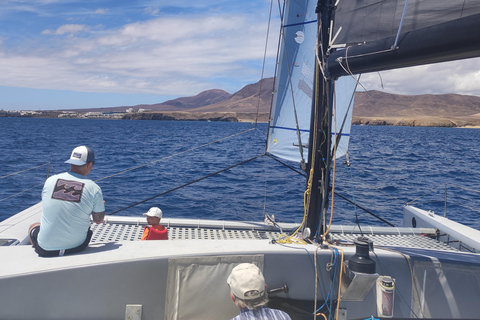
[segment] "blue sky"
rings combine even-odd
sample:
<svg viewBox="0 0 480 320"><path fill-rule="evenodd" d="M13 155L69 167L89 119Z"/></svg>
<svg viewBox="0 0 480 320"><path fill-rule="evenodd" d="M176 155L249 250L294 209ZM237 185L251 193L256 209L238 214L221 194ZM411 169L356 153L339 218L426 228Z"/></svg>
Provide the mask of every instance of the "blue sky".
<svg viewBox="0 0 480 320"><path fill-rule="evenodd" d="M179 97L192 96L209 89L222 89L232 93L260 79L264 52L270 0L167 0L155 1L129 0L0 0L0 110L18 110L61 109L106 107L157 103ZM361 76L365 88L403 94L444 93L454 92L463 94L480 95L480 61L475 59L464 61L381 73L381 78L376 74ZM271 35L267 55L266 77L273 75L277 35ZM279 20L275 17L271 30L278 31ZM277 11L277 0L274 7Z"/></svg>

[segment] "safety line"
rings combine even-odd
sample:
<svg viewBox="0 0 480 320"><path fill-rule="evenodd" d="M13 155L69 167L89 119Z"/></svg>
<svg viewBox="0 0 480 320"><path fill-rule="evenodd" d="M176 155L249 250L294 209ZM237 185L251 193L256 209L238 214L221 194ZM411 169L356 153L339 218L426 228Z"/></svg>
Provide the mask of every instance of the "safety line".
<svg viewBox="0 0 480 320"><path fill-rule="evenodd" d="M187 150L159 159L150 162L139 166L122 171L99 179L94 181L99 181L107 179L124 173L138 169L142 167L168 159L182 154L190 152L194 150L199 149L212 144L231 138L235 136L243 134L256 129L252 128L226 137L207 143Z"/></svg>
<svg viewBox="0 0 480 320"><path fill-rule="evenodd" d="M218 171L210 174L201 178L195 180L179 186L169 190L156 195L126 207L109 214L107 215L112 215L135 206L146 202L161 196L177 190L208 178L215 175L231 169L240 165L241 165L265 155L265 153L256 156L252 158L248 159L236 164Z"/></svg>
<svg viewBox="0 0 480 320"><path fill-rule="evenodd" d="M11 176L21 173L31 170L47 165L51 164L49 163L51 162L47 162L47 163L34 167L20 171L13 173L3 176L0 177L0 179L1 179Z"/></svg>

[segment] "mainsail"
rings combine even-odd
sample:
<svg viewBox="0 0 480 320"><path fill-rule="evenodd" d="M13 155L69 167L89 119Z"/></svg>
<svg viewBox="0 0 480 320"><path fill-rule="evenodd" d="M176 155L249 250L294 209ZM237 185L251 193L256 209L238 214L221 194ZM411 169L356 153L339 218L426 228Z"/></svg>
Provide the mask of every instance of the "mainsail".
<svg viewBox="0 0 480 320"><path fill-rule="evenodd" d="M357 74L474 57L480 56L480 29L478 23L480 16L480 1L469 0L459 1L415 0L364 0L360 1L330 0L319 0L316 8L318 15L318 65L316 71L318 81L315 82L314 112L318 115L314 119L315 137L330 129L330 120L333 115L336 87L339 83L338 78L346 75L351 76ZM317 141L311 144L309 170L309 179L312 183L308 192L309 196L306 202L307 218L307 226L319 241L326 228L326 211L329 204L328 195L330 191L330 171L332 167L331 146L333 141L326 138L325 143Z"/></svg>
<svg viewBox="0 0 480 320"><path fill-rule="evenodd" d="M326 69L329 76L336 77L351 73L355 74L371 72L476 57L480 56L480 30L477 25L480 18L480 1L476 0L449 1L427 0L389 0L383 1L373 0L351 1L340 0L331 8L333 29L330 34L329 53ZM323 12L331 9L321 5ZM318 2L325 4L325 0Z"/></svg>

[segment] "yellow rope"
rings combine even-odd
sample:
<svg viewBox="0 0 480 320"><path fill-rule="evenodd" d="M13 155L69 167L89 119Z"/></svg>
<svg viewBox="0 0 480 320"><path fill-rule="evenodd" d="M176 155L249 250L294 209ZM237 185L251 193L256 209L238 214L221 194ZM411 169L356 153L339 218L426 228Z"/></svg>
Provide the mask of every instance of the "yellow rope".
<svg viewBox="0 0 480 320"><path fill-rule="evenodd" d="M311 170L306 190L304 193L304 213L303 220L299 227L290 236L286 234L280 234L276 242L283 244L289 244L293 243L302 244L308 244L307 242L301 239L295 238L295 236L298 232L304 225L306 220L308 209L308 196L309 198L311 192L312 178L313 174L312 173L313 169L311 169Z"/></svg>

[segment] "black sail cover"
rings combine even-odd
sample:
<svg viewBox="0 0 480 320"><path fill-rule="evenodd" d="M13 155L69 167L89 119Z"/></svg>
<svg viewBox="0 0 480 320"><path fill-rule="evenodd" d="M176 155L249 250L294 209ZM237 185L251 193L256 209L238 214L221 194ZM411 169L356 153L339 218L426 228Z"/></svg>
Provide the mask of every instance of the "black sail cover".
<svg viewBox="0 0 480 320"><path fill-rule="evenodd" d="M334 26L330 45L331 49L327 68L330 76L336 77L350 73L354 74L378 71L476 57L480 56L480 0L474 0L373 0L339 0L333 14Z"/></svg>

